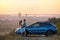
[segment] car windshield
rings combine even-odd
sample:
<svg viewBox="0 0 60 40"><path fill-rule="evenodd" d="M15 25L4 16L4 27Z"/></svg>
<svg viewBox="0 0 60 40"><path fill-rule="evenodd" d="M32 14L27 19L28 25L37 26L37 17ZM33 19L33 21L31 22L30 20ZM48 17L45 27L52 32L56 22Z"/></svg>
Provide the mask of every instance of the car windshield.
<svg viewBox="0 0 60 40"><path fill-rule="evenodd" d="M37 23L32 25L34 27L39 27L39 24Z"/></svg>
<svg viewBox="0 0 60 40"><path fill-rule="evenodd" d="M37 23L33 23L29 25L26 26L28 27Z"/></svg>

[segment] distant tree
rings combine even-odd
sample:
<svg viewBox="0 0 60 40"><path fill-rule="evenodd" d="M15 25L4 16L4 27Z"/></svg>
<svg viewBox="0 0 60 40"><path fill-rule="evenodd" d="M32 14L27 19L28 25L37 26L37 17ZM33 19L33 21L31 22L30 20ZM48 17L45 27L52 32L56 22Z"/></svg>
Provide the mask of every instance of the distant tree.
<svg viewBox="0 0 60 40"><path fill-rule="evenodd" d="M26 17L28 14L25 14Z"/></svg>
<svg viewBox="0 0 60 40"><path fill-rule="evenodd" d="M57 19L54 17L52 18L47 19L51 22L56 23L57 23Z"/></svg>
<svg viewBox="0 0 60 40"><path fill-rule="evenodd" d="M18 14L18 17L22 16L21 15L20 11Z"/></svg>
<svg viewBox="0 0 60 40"><path fill-rule="evenodd" d="M58 18L57 21L58 22L60 23L60 18Z"/></svg>
<svg viewBox="0 0 60 40"><path fill-rule="evenodd" d="M52 17L54 18L49 18L48 21L55 23L60 23L60 18L58 18Z"/></svg>

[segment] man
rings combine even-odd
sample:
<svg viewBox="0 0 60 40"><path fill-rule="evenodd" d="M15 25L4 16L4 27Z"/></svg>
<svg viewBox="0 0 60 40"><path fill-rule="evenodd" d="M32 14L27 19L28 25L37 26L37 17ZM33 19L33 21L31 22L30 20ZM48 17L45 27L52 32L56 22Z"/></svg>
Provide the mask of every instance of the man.
<svg viewBox="0 0 60 40"><path fill-rule="evenodd" d="M25 30L26 24L26 20L24 19L22 23L22 28L23 32L22 36L25 35Z"/></svg>
<svg viewBox="0 0 60 40"><path fill-rule="evenodd" d="M26 20L24 18L22 25L23 28L26 27Z"/></svg>

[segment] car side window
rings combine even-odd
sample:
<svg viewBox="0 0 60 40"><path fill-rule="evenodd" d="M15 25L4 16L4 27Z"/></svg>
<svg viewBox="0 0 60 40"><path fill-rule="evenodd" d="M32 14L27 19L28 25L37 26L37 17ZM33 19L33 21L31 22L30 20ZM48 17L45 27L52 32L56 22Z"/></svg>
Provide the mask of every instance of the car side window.
<svg viewBox="0 0 60 40"><path fill-rule="evenodd" d="M33 24L32 26L35 27L39 27L39 26L38 22L37 24Z"/></svg>
<svg viewBox="0 0 60 40"><path fill-rule="evenodd" d="M46 23L41 23L40 26L50 26L52 24Z"/></svg>

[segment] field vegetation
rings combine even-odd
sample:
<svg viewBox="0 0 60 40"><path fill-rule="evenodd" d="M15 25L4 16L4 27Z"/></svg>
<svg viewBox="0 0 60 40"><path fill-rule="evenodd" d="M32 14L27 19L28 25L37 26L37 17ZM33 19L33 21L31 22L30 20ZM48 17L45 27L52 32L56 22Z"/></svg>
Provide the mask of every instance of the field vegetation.
<svg viewBox="0 0 60 40"><path fill-rule="evenodd" d="M16 34L14 30L19 26L18 23L18 21L0 21L0 40L24 40L21 36ZM48 21L53 22L56 26L58 30L57 36L53 37L54 38L50 37L51 39L52 40L52 39L55 40L55 39L58 40L60 39L60 35L59 37L60 33L60 18L58 18L52 17L54 18L49 18ZM48 39L50 38L48 37L42 37L44 38L40 37L43 39L43 38ZM33 40L38 40L40 39L35 39ZM27 37L30 39L31 39L31 38ZM32 38L32 40L34 39ZM39 38L39 37L38 36L38 38ZM26 39L26 38L25 37L25 39ZM27 40L28 40L28 39L27 38Z"/></svg>

